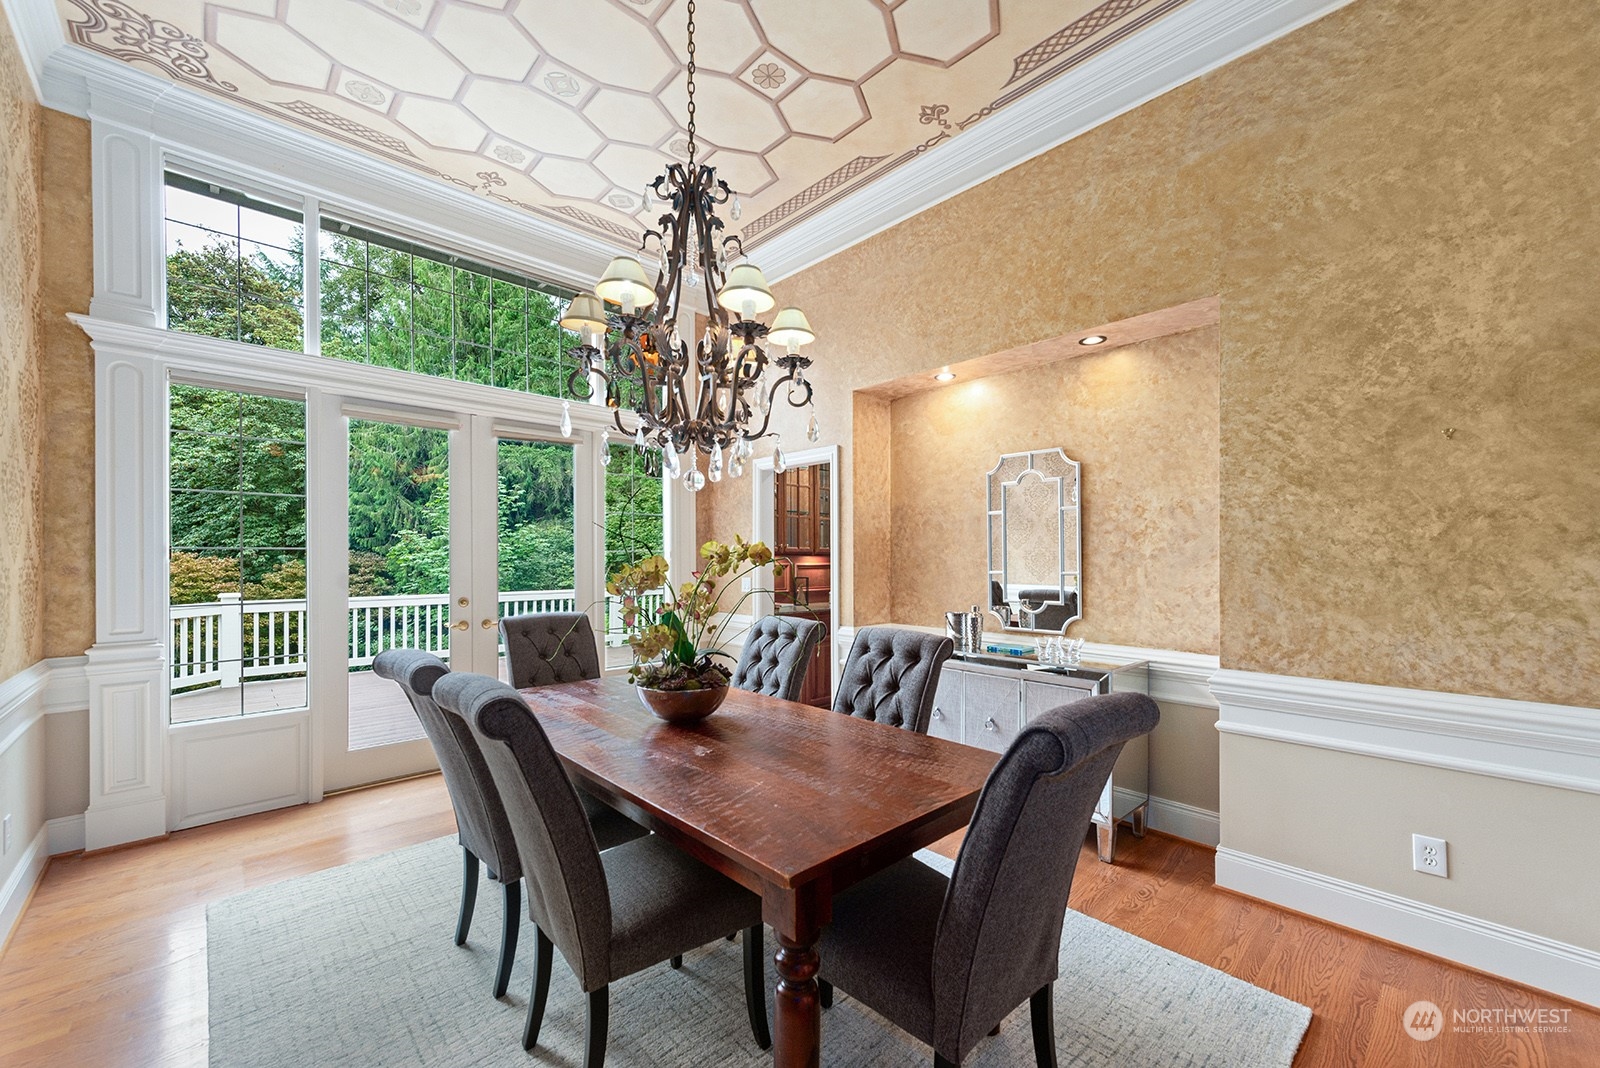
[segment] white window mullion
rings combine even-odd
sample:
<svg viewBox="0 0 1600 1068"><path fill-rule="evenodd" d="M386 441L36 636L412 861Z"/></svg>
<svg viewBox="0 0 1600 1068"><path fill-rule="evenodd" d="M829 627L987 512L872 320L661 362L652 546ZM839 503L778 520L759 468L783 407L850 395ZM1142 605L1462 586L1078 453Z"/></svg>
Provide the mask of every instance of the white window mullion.
<svg viewBox="0 0 1600 1068"><path fill-rule="evenodd" d="M312 196L305 200L302 246L303 270L303 311L304 351L311 355L320 355L320 202Z"/></svg>

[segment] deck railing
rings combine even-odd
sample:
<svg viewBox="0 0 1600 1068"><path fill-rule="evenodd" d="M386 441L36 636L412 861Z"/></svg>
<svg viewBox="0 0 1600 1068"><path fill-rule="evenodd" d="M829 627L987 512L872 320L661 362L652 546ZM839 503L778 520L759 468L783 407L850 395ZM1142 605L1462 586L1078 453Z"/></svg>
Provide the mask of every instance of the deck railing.
<svg viewBox="0 0 1600 1068"><path fill-rule="evenodd" d="M307 600L268 600L241 602L240 594L221 594L217 602L170 607L172 684L174 691L211 686L233 687L253 678L304 675L308 661ZM450 608L448 594L351 597L348 602L348 667L368 667L379 652L392 648L418 648L449 660ZM576 611L575 591L569 590L510 591L499 593L498 618L529 613ZM621 644L620 599L606 598L605 616L608 644Z"/></svg>

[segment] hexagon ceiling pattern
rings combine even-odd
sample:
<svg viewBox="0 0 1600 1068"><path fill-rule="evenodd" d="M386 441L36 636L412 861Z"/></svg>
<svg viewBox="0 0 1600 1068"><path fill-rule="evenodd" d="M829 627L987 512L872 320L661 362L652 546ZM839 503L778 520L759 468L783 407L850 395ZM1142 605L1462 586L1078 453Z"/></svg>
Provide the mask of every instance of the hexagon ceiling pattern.
<svg viewBox="0 0 1600 1068"><path fill-rule="evenodd" d="M69 41L508 205L631 247L646 216L641 192L669 160L685 155L684 0L56 0ZM970 128L973 124L1181 5L1182 0L764 0L697 0L697 128L700 153L742 197L741 231L751 248Z"/></svg>

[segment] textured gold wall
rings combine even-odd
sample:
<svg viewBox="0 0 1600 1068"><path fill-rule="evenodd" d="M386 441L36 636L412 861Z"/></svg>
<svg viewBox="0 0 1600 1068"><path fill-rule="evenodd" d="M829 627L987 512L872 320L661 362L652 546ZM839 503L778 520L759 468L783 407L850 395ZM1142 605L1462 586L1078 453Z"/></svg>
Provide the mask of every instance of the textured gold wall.
<svg viewBox="0 0 1600 1068"><path fill-rule="evenodd" d="M69 313L87 313L93 290L92 210L89 123L57 111L45 111L44 124L42 231L46 255L43 266L40 331L44 437L45 614L43 639L45 656L81 655L94 641L94 394L93 353L87 336L65 317Z"/></svg>
<svg viewBox="0 0 1600 1068"><path fill-rule="evenodd" d="M825 439L850 447L854 389L1214 294L1221 297L1220 434L1220 657L1231 668L1580 704L1592 704L1600 665L1600 467L1593 460L1600 417L1600 202L1592 193L1600 83L1600 23L1591 0L1433 4L1410 0L1360 0L780 283L778 299L805 307L821 339L812 347ZM883 565L890 528L854 503L846 486L841 514L844 569ZM721 488L706 513L715 524L748 516L748 483ZM801 419L780 424L792 441Z"/></svg>
<svg viewBox="0 0 1600 1068"><path fill-rule="evenodd" d="M41 445L41 390L39 328L41 302L40 239L41 157L43 153L42 110L34 100L11 29L0 12L0 682L38 660L43 655L44 461Z"/></svg>
<svg viewBox="0 0 1600 1068"><path fill-rule="evenodd" d="M986 602L985 476L1001 454L1059 447L1082 465L1084 616L1069 633L1096 641L1215 654L1218 640L1218 398L1218 330L1213 327L1018 372L962 382L897 400L891 406L891 619L901 623L942 626L946 611Z"/></svg>

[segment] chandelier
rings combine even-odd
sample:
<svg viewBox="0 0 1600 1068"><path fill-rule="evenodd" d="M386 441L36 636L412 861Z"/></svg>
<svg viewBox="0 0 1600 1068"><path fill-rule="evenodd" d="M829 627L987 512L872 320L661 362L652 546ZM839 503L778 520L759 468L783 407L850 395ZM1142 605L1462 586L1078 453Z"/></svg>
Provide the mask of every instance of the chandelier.
<svg viewBox="0 0 1600 1068"><path fill-rule="evenodd" d="M815 336L799 308L781 308L769 326L755 319L776 305L762 271L746 258L739 236L726 235L716 207L732 200L730 217L739 221L739 199L711 167L697 161L695 110L695 0L688 0L687 163L673 162L645 188L644 203L665 202L655 228L644 231L639 253L656 252L658 270L652 286L638 257L615 256L592 292L577 294L559 325L581 335L567 389L574 399L588 401L601 390L620 433L628 434L621 412L626 403L636 412L635 446L660 448L665 473L695 492L727 475L740 477L752 452L752 442L766 436L779 390L794 408L812 406L812 387L804 375L812 361L798 351ZM781 443L773 432L775 469L785 469ZM609 430L602 436L601 463L609 463ZM819 438L813 406L806 435ZM783 347L783 354L769 360L766 344ZM707 471L699 471L700 455L707 456Z"/></svg>

